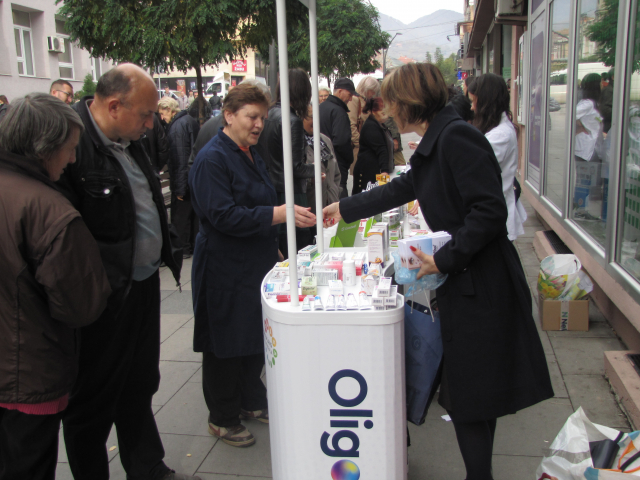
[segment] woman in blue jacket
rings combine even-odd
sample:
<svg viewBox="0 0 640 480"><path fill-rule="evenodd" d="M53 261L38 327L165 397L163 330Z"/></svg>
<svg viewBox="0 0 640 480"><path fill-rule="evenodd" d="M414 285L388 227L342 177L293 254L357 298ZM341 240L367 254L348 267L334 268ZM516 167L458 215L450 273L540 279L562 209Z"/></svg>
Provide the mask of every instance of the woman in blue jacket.
<svg viewBox="0 0 640 480"><path fill-rule="evenodd" d="M209 411L209 433L233 446L246 447L255 443L255 438L240 421L240 415L268 424L267 391L259 378L264 364L261 298L260 286L264 277L278 260L278 242L277 225L286 222L286 205L277 206L277 196L263 160L255 148L263 128L269 101L258 87L242 83L229 93L223 107L224 127L199 153L189 174L189 181L194 209L202 224L196 241L192 272L193 303L195 318L194 351L203 352L203 391ZM309 227L315 224L315 216L306 208L296 206L296 226Z"/></svg>

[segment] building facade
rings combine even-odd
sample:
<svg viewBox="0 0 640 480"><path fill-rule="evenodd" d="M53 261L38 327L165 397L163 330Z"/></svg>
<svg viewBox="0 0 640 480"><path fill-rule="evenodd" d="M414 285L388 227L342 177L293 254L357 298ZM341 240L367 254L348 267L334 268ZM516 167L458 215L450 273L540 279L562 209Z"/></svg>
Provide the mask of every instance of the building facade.
<svg viewBox="0 0 640 480"><path fill-rule="evenodd" d="M525 196L542 219L581 261L584 268L596 284L592 298L628 347L640 352L640 14L637 0L528 0L525 12L505 12L513 2L488 0L463 0L466 7L472 6L474 14L464 47L463 67L473 76L490 71L511 79L512 111L519 127L520 171Z"/></svg>
<svg viewBox="0 0 640 480"><path fill-rule="evenodd" d="M112 67L111 63L91 56L89 52L79 48L70 42L64 27L64 18L58 15L58 7L53 0L18 0L11 2L0 0L0 94L6 95L9 101L31 92L48 92L52 82L60 78L67 80L73 85L75 91L81 90L84 77L90 72L96 82L102 73Z"/></svg>

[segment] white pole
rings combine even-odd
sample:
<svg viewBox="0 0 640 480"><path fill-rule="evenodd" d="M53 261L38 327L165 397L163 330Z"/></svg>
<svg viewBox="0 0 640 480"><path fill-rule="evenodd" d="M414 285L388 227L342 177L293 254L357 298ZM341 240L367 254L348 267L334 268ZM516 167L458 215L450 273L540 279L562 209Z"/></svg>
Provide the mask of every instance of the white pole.
<svg viewBox="0 0 640 480"><path fill-rule="evenodd" d="M297 253L295 223L295 214L292 157L292 142L289 85L288 72L288 58L286 28L286 13L285 0L276 0L277 25L278 37L280 85L281 111L283 143L283 151L286 209L286 219L288 250L288 259L290 266L290 285L291 305L297 307L299 304L297 274Z"/></svg>
<svg viewBox="0 0 640 480"><path fill-rule="evenodd" d="M324 253L324 245L322 203L322 194L321 159L320 152L321 148L319 118L318 64L317 32L316 0L309 0L308 5L309 10L310 40L311 77L312 89L313 130L314 140L314 157L315 179L316 212L317 218L317 241L318 251L320 254Z"/></svg>

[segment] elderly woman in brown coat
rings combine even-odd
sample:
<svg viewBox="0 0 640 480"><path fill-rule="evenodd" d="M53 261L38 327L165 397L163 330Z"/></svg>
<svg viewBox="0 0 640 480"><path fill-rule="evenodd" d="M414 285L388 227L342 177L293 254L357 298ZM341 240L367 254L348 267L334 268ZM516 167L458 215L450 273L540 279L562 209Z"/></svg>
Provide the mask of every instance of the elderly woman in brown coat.
<svg viewBox="0 0 640 480"><path fill-rule="evenodd" d="M70 391L76 377L78 340L75 329L94 322L101 313L111 292L96 243L76 209L54 186L64 168L75 161L75 147L84 128L79 116L64 102L48 94L34 93L14 102L0 124L0 208L3 226L0 230L0 373L0 479L54 480L57 460L59 429L62 411L66 408Z"/></svg>

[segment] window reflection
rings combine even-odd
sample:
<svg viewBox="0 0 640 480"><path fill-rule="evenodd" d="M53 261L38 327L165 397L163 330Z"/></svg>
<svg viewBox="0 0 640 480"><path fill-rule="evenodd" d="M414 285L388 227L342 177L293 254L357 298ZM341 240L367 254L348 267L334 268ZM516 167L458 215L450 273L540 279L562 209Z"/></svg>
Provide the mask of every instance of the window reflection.
<svg viewBox="0 0 640 480"><path fill-rule="evenodd" d="M622 211L620 217L623 224L623 236L619 239L618 252L618 262L632 275L640 281L640 123L640 13L636 18L634 33L634 49L633 56L627 68L627 92L625 98L625 124L624 133L626 150L622 169L622 187L624 191L624 200L620 207Z"/></svg>
<svg viewBox="0 0 640 480"><path fill-rule="evenodd" d="M564 170L566 159L567 141L566 122L567 108L566 104L570 25L570 14L571 0L555 0L550 7L551 23L551 40L549 44L549 63L548 119L547 152L545 194L550 201L559 209L563 210Z"/></svg>
<svg viewBox="0 0 640 480"><path fill-rule="evenodd" d="M575 107L575 113L573 126L574 150L574 185L573 189L571 218L588 233L601 245L605 245L608 200L609 152L611 129L611 116L614 82L612 74L615 63L615 47L617 34L618 0L582 0L579 6L577 45L577 57Z"/></svg>

